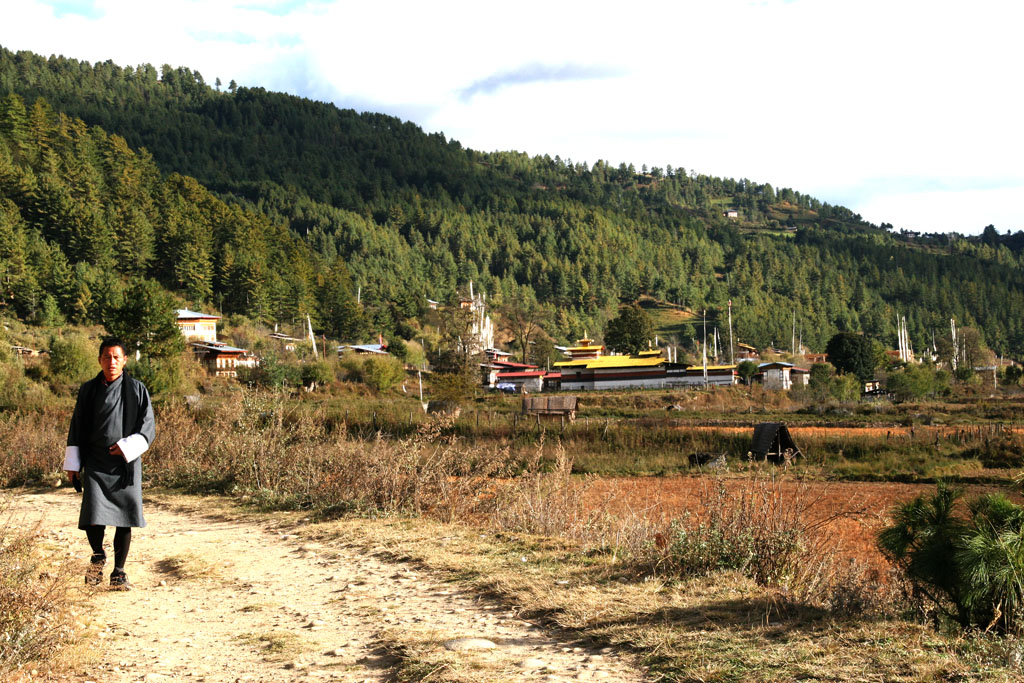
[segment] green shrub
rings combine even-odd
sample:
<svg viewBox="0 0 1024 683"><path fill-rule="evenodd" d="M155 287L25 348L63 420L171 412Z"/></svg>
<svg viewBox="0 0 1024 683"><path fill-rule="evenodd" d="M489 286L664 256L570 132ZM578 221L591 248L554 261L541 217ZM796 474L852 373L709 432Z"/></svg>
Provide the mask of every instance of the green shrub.
<svg viewBox="0 0 1024 683"><path fill-rule="evenodd" d="M279 389L285 387L296 387L300 385L302 380L302 368L297 363L283 362L275 352L268 350L264 354L258 367L241 369L238 373L239 380L245 383L272 389Z"/></svg>
<svg viewBox="0 0 1024 683"><path fill-rule="evenodd" d="M334 377L334 370L328 362L323 360L318 360L303 365L301 371L302 382L304 386L321 385L325 385L331 382Z"/></svg>
<svg viewBox="0 0 1024 683"><path fill-rule="evenodd" d="M382 391L393 387L402 381L405 377L404 364L399 360L391 356L374 356L366 359L363 363L363 381L368 385L378 391Z"/></svg>
<svg viewBox="0 0 1024 683"><path fill-rule="evenodd" d="M132 376L145 384L151 395L158 396L184 393L186 385L186 365L189 359L181 354L162 358L144 357L138 361L131 361L125 370Z"/></svg>
<svg viewBox="0 0 1024 683"><path fill-rule="evenodd" d="M85 337L78 335L70 335L66 337L60 336L51 337L49 343L49 370L51 381L58 384L78 384L94 376L99 372L98 355L98 348L89 342Z"/></svg>
<svg viewBox="0 0 1024 683"><path fill-rule="evenodd" d="M853 374L846 373L831 377L829 384L829 392L832 397L837 400L846 402L858 400L861 394L862 386L861 381Z"/></svg>
<svg viewBox="0 0 1024 683"><path fill-rule="evenodd" d="M339 369L343 372L343 378L349 381L360 382L363 380L363 357L351 351L348 351L341 356L338 365Z"/></svg>

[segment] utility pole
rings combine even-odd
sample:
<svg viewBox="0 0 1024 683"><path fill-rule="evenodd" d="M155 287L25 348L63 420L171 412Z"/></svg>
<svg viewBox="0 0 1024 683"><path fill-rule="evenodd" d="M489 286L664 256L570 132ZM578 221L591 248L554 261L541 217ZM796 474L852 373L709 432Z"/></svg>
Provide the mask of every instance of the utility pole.
<svg viewBox="0 0 1024 683"><path fill-rule="evenodd" d="M731 307L731 298L728 302L728 317L729 333L730 355L730 364L735 366L734 353L734 348L732 328Z"/></svg>
<svg viewBox="0 0 1024 683"><path fill-rule="evenodd" d="M703 372L704 387L706 389L708 385L707 364L707 348L706 350L707 343L706 320L706 309L702 309L703 325L703 341L704 341L702 354Z"/></svg>

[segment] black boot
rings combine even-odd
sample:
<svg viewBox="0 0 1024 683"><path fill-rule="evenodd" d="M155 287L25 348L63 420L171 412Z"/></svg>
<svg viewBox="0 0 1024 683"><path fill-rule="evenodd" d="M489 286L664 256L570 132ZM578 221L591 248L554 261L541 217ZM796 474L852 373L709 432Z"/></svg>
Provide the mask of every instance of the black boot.
<svg viewBox="0 0 1024 683"><path fill-rule="evenodd" d="M92 586L98 585L102 582L103 570L105 564L106 558L105 554L93 554L90 559L90 564L85 575L85 584Z"/></svg>

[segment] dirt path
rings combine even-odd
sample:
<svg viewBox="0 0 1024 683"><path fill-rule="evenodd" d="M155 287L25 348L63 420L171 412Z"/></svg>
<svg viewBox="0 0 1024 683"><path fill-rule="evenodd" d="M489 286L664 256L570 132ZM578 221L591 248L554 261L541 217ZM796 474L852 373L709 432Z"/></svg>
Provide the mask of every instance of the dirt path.
<svg viewBox="0 0 1024 683"><path fill-rule="evenodd" d="M147 528L135 530L127 571L135 588L130 593L96 589L88 599L99 633L100 659L68 680L102 683L129 681L392 681L402 644L417 643L451 664L435 671L406 669L407 680L445 680L444 672L458 671L458 680L641 681L645 678L608 650L598 652L558 641L505 608L497 607L406 565L385 563L350 546L307 543L285 529L274 529L268 524L213 517L196 508L201 502L183 504L147 500ZM25 524L41 518L59 553L84 558L89 552L84 536L76 527L79 498L68 489L16 493L11 509Z"/></svg>

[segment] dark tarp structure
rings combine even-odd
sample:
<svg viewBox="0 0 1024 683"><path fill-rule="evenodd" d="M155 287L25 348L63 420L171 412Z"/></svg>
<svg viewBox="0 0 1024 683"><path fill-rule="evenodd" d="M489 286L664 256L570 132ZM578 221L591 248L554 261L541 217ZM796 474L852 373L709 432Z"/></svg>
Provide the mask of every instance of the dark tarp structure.
<svg viewBox="0 0 1024 683"><path fill-rule="evenodd" d="M762 423L755 426L751 449L748 455L755 459L766 459L777 464L787 462L802 454L793 439L786 425L782 423Z"/></svg>

